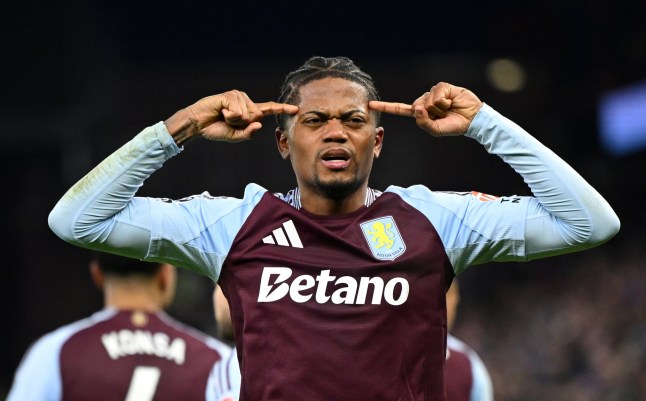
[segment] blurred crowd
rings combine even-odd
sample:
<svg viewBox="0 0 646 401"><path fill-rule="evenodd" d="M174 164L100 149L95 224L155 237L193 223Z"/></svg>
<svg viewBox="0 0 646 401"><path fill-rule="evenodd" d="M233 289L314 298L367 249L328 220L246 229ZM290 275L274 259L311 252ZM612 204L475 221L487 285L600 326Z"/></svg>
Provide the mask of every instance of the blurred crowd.
<svg viewBox="0 0 646 401"><path fill-rule="evenodd" d="M511 280L500 290L477 289L472 284L473 292L470 297L467 288L463 289L464 302L454 333L476 349L491 372L497 401L534 401L557 400L580 401L631 401L646 400L646 274L640 254L641 244L635 243L625 252L619 252L611 247L599 249L575 258L564 257L546 261L536 261L523 278ZM486 269L489 275L500 266L484 266L475 268ZM465 279L474 274L481 285L479 272L466 272ZM525 269L527 265L512 267L516 269Z"/></svg>

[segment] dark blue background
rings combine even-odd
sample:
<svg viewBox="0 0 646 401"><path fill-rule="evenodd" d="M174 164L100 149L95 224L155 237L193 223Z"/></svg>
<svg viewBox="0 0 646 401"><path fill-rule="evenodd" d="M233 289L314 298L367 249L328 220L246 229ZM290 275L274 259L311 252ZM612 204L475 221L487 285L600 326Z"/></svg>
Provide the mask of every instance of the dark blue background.
<svg viewBox="0 0 646 401"><path fill-rule="evenodd" d="M465 274L464 310L516 284L558 282L569 268L584 272L589 261L631 254L644 243L643 214L645 155L643 151L621 158L610 157L599 147L596 122L598 97L607 91L646 79L646 3L639 1L483 1L479 2L277 1L129 1L78 1L40 2L26 0L0 5L2 60L0 111L0 162L2 174L2 272L0 282L2 356L0 368L0 396L9 387L14 370L27 346L43 333L93 312L101 305L101 296L91 285L87 271L87 253L56 238L47 228L47 214L64 191L100 160L146 126L163 119L201 97L234 88L246 91L255 101L275 100L284 76L311 55L347 55L372 74L385 100L410 102L439 80L469 87L484 100L535 135L573 165L608 199L623 220L622 232L608 245L585 253L519 266L515 264L477 267ZM476 190L499 195L528 194L525 184L498 159L487 155L476 143L464 138L431 139L406 119L384 116L385 150L375 167L371 187L421 183L438 190ZM276 191L286 191L295 185L289 166L279 158L273 140L273 122L269 120L255 141L233 145L196 141L148 181L141 194L176 198L205 191L241 197L244 183L254 181ZM204 330L213 331L210 303L211 282L190 274L183 274L174 314ZM495 58L513 58L525 68L528 84L518 93L497 92L486 80L486 65Z"/></svg>

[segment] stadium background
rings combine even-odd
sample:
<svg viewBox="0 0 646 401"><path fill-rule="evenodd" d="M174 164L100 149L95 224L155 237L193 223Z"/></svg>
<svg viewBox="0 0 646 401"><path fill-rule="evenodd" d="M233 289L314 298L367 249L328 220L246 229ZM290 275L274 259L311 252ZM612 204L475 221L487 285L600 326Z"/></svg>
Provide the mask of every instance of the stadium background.
<svg viewBox="0 0 646 401"><path fill-rule="evenodd" d="M622 232L607 245L584 253L524 264L509 263L474 267L462 276L463 300L455 333L478 351L492 373L497 400L515 401L552 400L620 401L646 400L646 274L643 260L646 154L640 150L618 158L602 150L598 137L598 101L607 92L646 80L646 3L637 0L426 2L405 1L307 2L265 1L261 2L149 1L122 2L66 0L52 3L27 0L1 5L2 57L0 116L2 191L2 232L0 398L7 392L15 368L28 345L45 332L87 315L101 306L101 295L92 287L87 270L87 253L56 238L47 227L47 214L64 191L94 165L144 127L163 119L201 97L233 88L244 90L257 102L276 98L284 75L312 55L347 55L372 74L385 100L410 102L440 79L467 87L561 155L605 195L623 220ZM437 190L475 190L496 195L529 194L525 185L506 165L466 138L434 139L416 128L410 120L385 116L385 149L375 167L371 187L420 183ZM253 181L279 192L295 186L289 166L278 157L273 141L271 120L254 141L236 145L195 142L147 181L141 194L177 198L207 190L214 194L241 196L244 183ZM173 315L213 334L210 298L212 283L191 273L182 273ZM521 87L505 92L495 78L499 60L512 60L524 75Z"/></svg>

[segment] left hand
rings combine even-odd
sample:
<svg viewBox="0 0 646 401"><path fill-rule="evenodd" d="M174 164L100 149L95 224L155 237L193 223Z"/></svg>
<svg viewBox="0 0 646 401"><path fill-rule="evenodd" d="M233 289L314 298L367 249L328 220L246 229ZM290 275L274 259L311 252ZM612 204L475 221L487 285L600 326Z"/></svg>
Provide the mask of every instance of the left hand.
<svg viewBox="0 0 646 401"><path fill-rule="evenodd" d="M368 106L373 110L393 114L414 117L418 126L434 136L452 136L463 135L467 130L471 122L482 106L482 101L470 90L443 82L440 82L414 101L412 105L379 101L371 101Z"/></svg>

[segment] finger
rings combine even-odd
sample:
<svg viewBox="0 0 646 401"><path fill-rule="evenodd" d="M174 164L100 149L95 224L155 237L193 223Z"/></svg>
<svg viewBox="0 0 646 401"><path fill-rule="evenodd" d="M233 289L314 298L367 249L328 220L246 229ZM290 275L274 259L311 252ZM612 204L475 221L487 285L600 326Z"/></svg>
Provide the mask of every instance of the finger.
<svg viewBox="0 0 646 401"><path fill-rule="evenodd" d="M256 132L257 132L262 128L262 124L259 122L253 122L246 127L244 128L243 135L245 138L250 139L254 136Z"/></svg>
<svg viewBox="0 0 646 401"><path fill-rule="evenodd" d="M249 98L245 92L235 90L229 93L228 102L222 111L225 120L228 124L237 125L245 125L250 122L262 118L263 114L256 104Z"/></svg>
<svg viewBox="0 0 646 401"><path fill-rule="evenodd" d="M272 115L281 114L295 115L299 110L298 106L284 103L279 103L271 101L272 102L257 103L256 105L260 110L264 116Z"/></svg>
<svg viewBox="0 0 646 401"><path fill-rule="evenodd" d="M222 110L222 114L226 123L233 126L240 125L244 123L242 119L242 114L240 110L236 108L236 111L231 111L230 109L224 108Z"/></svg>
<svg viewBox="0 0 646 401"><path fill-rule="evenodd" d="M416 122L419 127L428 132L435 135L435 130L437 125L436 120L435 122L436 117L428 112L425 108L419 106L416 110Z"/></svg>
<svg viewBox="0 0 646 401"><path fill-rule="evenodd" d="M239 109L240 115L239 120L244 121L250 121L250 115L249 108L255 106L244 92L240 91L235 91L235 98Z"/></svg>
<svg viewBox="0 0 646 401"><path fill-rule="evenodd" d="M445 83L439 83L431 88L428 96L426 99L425 106L431 116L441 118L445 117L452 103L450 96L450 86Z"/></svg>
<svg viewBox="0 0 646 401"><path fill-rule="evenodd" d="M442 118L446 116L452 102L448 99L439 99L434 102L430 104L426 108L429 114L433 116L438 118Z"/></svg>
<svg viewBox="0 0 646 401"><path fill-rule="evenodd" d="M430 106L443 111L448 111L450 108L452 104L452 98L444 97L440 98L438 98L434 100Z"/></svg>
<svg viewBox="0 0 646 401"><path fill-rule="evenodd" d="M240 93L236 90L226 92L222 100L221 112L225 120L230 123L238 122L242 120L245 107L244 106L244 101L241 101Z"/></svg>
<svg viewBox="0 0 646 401"><path fill-rule="evenodd" d="M399 115L403 116L414 117L414 111L412 105L407 104L403 103L385 102L381 101L369 101L369 107L371 110L388 113L389 114Z"/></svg>

